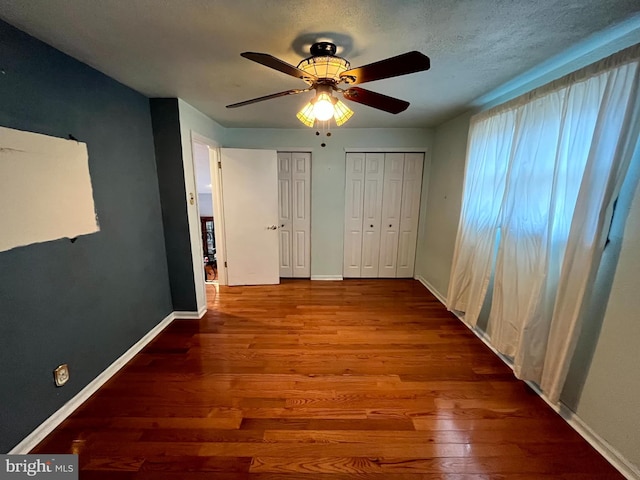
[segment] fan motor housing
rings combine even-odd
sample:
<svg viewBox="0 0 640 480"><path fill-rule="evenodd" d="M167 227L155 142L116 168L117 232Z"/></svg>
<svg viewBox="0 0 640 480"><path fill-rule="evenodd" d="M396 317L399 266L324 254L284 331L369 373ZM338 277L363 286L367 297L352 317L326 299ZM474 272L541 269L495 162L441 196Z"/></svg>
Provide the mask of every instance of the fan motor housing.
<svg viewBox="0 0 640 480"><path fill-rule="evenodd" d="M315 42L310 48L310 52L312 56L334 56L337 51L336 45L330 42Z"/></svg>
<svg viewBox="0 0 640 480"><path fill-rule="evenodd" d="M296 68L311 75L307 78L301 78L315 89L315 85L336 85L343 80L341 74L350 69L350 63L345 59L335 55L337 49L336 45L330 42L316 42L310 48L311 56L301 61Z"/></svg>

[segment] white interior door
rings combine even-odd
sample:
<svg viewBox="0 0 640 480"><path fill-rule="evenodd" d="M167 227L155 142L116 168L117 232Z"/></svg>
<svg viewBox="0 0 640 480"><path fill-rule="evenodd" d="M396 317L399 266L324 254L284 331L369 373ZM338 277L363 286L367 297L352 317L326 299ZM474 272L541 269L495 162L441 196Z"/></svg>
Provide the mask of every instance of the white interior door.
<svg viewBox="0 0 640 480"><path fill-rule="evenodd" d="M400 227L397 258L397 266L396 277L413 278L414 271L420 203L424 157L423 153L408 153L405 154Z"/></svg>
<svg viewBox="0 0 640 480"><path fill-rule="evenodd" d="M293 277L292 254L292 235L293 225L291 207L292 172L291 169L291 152L278 152L277 156L278 160L278 178L279 242L279 273L280 277Z"/></svg>
<svg viewBox="0 0 640 480"><path fill-rule="evenodd" d="M361 274L362 240L363 228L363 206L365 171L365 153L347 153L346 158L345 208L343 275L344 278L359 278Z"/></svg>
<svg viewBox="0 0 640 480"><path fill-rule="evenodd" d="M385 155L385 166L381 226L381 234L380 243L378 276L384 278L391 278L396 277L397 258L398 250L398 236L400 229L400 219L402 196L404 165L404 153L389 153Z"/></svg>
<svg viewBox="0 0 640 480"><path fill-rule="evenodd" d="M379 254L380 242L380 227L383 189L384 167L384 153L367 153L365 156L365 181L363 215L363 237L362 244L361 277L378 277Z"/></svg>
<svg viewBox="0 0 640 480"><path fill-rule="evenodd" d="M228 285L254 285L279 283L278 219L278 173L276 152L267 150L221 149L222 194L225 219L226 255Z"/></svg>
<svg viewBox="0 0 640 480"><path fill-rule="evenodd" d="M311 162L311 154L307 152L292 152L291 157L291 204L292 226L292 276L296 278L309 278L311 274L310 263L310 229L311 225L310 218L311 212L310 208Z"/></svg>

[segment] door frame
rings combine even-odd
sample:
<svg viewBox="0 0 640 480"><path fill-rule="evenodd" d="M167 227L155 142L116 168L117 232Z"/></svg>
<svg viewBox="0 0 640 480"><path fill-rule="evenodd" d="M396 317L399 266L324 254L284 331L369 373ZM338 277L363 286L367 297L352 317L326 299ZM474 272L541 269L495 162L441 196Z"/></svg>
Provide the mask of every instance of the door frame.
<svg viewBox="0 0 640 480"><path fill-rule="evenodd" d="M224 220L223 207L221 201L221 179L218 168L219 150L219 144L209 138L191 130L190 134L192 171L195 179L196 171L193 145L196 143L207 147L209 154L209 164L212 187L212 206L214 214L216 250L216 256L218 263L218 285L227 285L227 278L226 271L224 267L225 261L224 236ZM201 253L203 249L201 235L192 235L190 239L192 251ZM194 279L196 282L196 288L205 292L205 300L206 298L206 291L204 274L200 275L195 272ZM195 196L198 215L198 232L200 228L199 222L200 214L199 199L197 195ZM197 306L201 309L200 305Z"/></svg>
<svg viewBox="0 0 640 480"><path fill-rule="evenodd" d="M215 231L214 231L216 246L216 254L218 273L218 285L228 285L228 277L226 263L226 234L225 225L224 206L222 192L222 179L220 167L221 158L220 157L220 147L210 147L209 152L210 169L212 184L212 194Z"/></svg>
<svg viewBox="0 0 640 480"><path fill-rule="evenodd" d="M215 228L216 256L218 264L218 285L228 285L228 276L226 264L226 248L225 215L224 211L222 177L219 166L221 161L220 152L221 145L217 142L190 129L191 145L191 168L194 177L193 181L195 186L195 164L193 144L197 143L207 146L209 150L209 160L212 185L212 196ZM293 147L289 146L279 147L269 147L254 146L250 147L229 147L233 148L251 148L290 152L309 152L313 160L314 147ZM202 252L202 240L200 235L191 234L191 245L192 251ZM196 288L200 288L205 291L204 273L200 276L194 271L194 281L196 281ZM313 183L313 172L311 170L310 183ZM197 220L199 230L199 206ZM198 309L202 311L202 306L198 304ZM196 194L196 207L198 204L198 199ZM311 161L311 169L313 170L313 161ZM202 281L198 281L201 277Z"/></svg>

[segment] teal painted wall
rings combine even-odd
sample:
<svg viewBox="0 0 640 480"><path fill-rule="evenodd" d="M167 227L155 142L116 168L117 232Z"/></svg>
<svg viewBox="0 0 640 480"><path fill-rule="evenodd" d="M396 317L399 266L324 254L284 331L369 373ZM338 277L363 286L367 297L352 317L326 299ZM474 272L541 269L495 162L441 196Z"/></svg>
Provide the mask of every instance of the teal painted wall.
<svg viewBox="0 0 640 480"><path fill-rule="evenodd" d="M0 452L7 452L73 397L172 311L149 102L147 98L86 65L0 21L0 56L3 73L0 83L0 126L65 138L70 134L87 145L93 194L101 231L79 237L75 243L63 239L35 244L0 252L0 424ZM52 370L62 363L69 363L70 380L63 388L55 388Z"/></svg>

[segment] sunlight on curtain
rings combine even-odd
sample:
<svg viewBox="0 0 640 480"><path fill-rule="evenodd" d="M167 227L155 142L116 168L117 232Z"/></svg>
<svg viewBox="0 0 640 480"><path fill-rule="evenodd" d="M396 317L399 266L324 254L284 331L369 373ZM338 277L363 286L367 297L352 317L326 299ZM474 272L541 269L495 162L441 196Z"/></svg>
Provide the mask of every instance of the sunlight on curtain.
<svg viewBox="0 0 640 480"><path fill-rule="evenodd" d="M495 276L487 333L497 350L512 358L516 376L539 383L552 401L558 400L579 331L580 309L597 270L615 200L638 138L639 70L640 47L636 46L495 109L479 114L471 120L463 203L448 295L448 309L463 312L468 323L475 326L485 298L490 277Z"/></svg>
<svg viewBox="0 0 640 480"><path fill-rule="evenodd" d="M448 293L449 309L465 313L465 320L475 326L489 282L499 215L504 191L515 121L515 112L509 111L503 115L487 118L470 131L470 145L465 176L465 197L474 201L463 201L460 224L454 252L453 265L465 265L465 268L453 269Z"/></svg>

